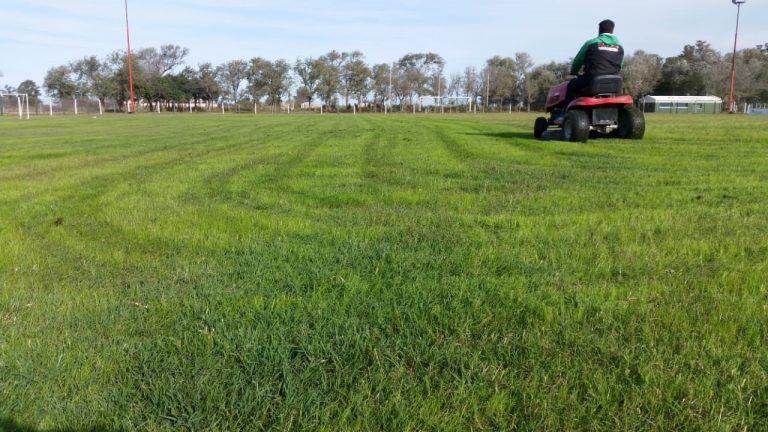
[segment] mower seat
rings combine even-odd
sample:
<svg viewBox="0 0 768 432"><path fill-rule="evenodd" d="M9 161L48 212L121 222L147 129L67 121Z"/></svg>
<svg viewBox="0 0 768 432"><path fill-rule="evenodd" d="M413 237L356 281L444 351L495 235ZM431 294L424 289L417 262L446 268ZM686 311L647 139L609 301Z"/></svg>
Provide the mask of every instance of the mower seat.
<svg viewBox="0 0 768 432"><path fill-rule="evenodd" d="M582 90L581 95L586 96L613 95L621 93L623 86L623 80L621 76L617 75L603 75L593 78L589 86L588 86Z"/></svg>

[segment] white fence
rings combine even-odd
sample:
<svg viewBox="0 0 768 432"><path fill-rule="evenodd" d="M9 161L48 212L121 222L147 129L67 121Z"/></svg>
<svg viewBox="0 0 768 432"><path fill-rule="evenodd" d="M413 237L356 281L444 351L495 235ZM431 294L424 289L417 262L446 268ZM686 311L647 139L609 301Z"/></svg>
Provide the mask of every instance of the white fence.
<svg viewBox="0 0 768 432"><path fill-rule="evenodd" d="M25 102L21 104L21 112L16 98L8 95L3 95L0 98L0 116L12 116L26 118L32 116L51 116L74 115L99 115L110 112L120 112L121 108L115 101L111 100L101 101L97 99L81 98L65 99L57 101L50 101L46 102L30 99L28 104Z"/></svg>
<svg viewBox="0 0 768 432"><path fill-rule="evenodd" d="M768 104L752 104L747 107L746 111L748 114L761 115L768 115Z"/></svg>

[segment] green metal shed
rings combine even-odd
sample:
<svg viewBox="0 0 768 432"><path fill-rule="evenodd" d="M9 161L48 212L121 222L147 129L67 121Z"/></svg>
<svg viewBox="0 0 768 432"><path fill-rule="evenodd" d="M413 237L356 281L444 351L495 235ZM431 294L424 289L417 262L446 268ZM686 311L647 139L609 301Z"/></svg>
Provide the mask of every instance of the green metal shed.
<svg viewBox="0 0 768 432"><path fill-rule="evenodd" d="M723 106L723 102L721 98L713 96L647 96L639 100L640 108L647 113L670 113L717 114L722 112Z"/></svg>

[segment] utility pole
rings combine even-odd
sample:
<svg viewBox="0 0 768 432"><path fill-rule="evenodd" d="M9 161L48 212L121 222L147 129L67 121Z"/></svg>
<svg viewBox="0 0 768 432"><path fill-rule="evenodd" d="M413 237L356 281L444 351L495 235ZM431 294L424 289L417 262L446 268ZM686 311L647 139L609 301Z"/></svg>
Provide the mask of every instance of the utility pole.
<svg viewBox="0 0 768 432"><path fill-rule="evenodd" d="M735 92L736 70L736 60L738 37L740 18L740 11L741 7L747 0L732 0L732 3L737 6L737 16L736 29L734 41L734 46L732 60L731 78L730 82L729 101L729 113L734 113L736 109L736 105L734 97Z"/></svg>
<svg viewBox="0 0 768 432"><path fill-rule="evenodd" d="M135 112L135 100L133 80L132 55L131 47L130 30L129 24L128 5L128 0L124 0L125 8L126 26L127 48L127 64L128 68L129 88L130 94L129 109L129 113Z"/></svg>
<svg viewBox="0 0 768 432"><path fill-rule="evenodd" d="M392 92L392 84L393 74L394 62L390 67L389 74L388 100L391 110ZM387 112L387 104L385 104L385 115Z"/></svg>
<svg viewBox="0 0 768 432"><path fill-rule="evenodd" d="M442 85L442 78L441 73L438 73L438 90L439 106L441 111L441 115L443 113L442 98L441 91L442 93L441 83Z"/></svg>

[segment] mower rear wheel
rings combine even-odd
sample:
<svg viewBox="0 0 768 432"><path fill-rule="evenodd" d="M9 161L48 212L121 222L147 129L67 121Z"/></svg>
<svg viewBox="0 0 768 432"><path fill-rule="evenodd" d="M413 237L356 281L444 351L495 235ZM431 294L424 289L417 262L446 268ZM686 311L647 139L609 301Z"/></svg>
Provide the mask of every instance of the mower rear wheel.
<svg viewBox="0 0 768 432"><path fill-rule="evenodd" d="M549 126L549 122L545 117L540 117L536 119L534 127L534 137L537 139L541 139L547 130Z"/></svg>
<svg viewBox="0 0 768 432"><path fill-rule="evenodd" d="M572 110L565 115L563 127L564 140L572 142L579 142L586 143L588 140L590 132L590 122L589 117L586 112L579 110Z"/></svg>
<svg viewBox="0 0 768 432"><path fill-rule="evenodd" d="M627 106L619 110L618 124L618 128L616 131L616 137L623 139L640 140L644 137L646 126L644 114L637 108L633 106Z"/></svg>

